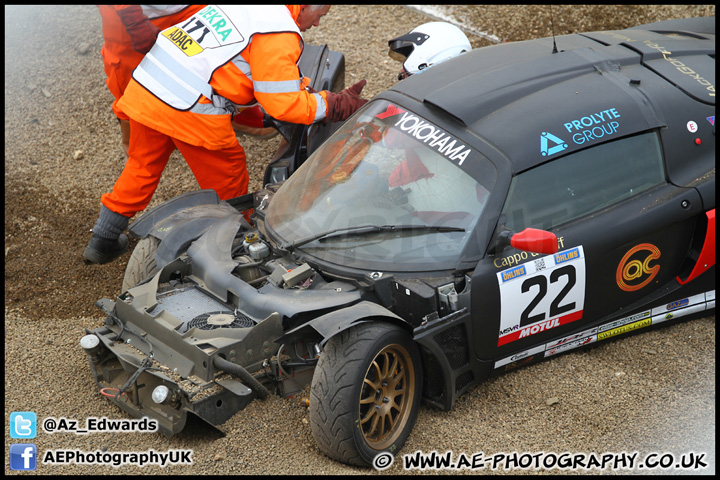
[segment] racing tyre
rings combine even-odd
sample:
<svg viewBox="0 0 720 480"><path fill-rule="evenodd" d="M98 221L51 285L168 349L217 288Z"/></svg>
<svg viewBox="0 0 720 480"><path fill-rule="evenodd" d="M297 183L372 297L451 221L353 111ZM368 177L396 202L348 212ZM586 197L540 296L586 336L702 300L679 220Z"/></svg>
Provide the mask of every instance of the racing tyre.
<svg viewBox="0 0 720 480"><path fill-rule="evenodd" d="M312 434L320 450L328 456L340 462L362 466L370 466L375 457L382 452L397 453L406 441L416 421L422 389L421 361L417 346L406 332L400 328L386 323L368 322L353 327L331 338L327 343L316 367L311 386L309 410Z"/></svg>
<svg viewBox="0 0 720 480"><path fill-rule="evenodd" d="M151 235L140 240L137 244L128 262L125 272L122 287L123 292L135 286L148 277L158 272L155 259L155 254L161 241Z"/></svg>

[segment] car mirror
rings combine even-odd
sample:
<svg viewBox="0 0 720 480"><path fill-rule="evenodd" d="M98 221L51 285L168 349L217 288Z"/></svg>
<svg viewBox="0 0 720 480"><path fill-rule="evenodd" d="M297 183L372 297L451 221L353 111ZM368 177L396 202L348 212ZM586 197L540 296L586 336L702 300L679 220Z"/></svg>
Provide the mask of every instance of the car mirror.
<svg viewBox="0 0 720 480"><path fill-rule="evenodd" d="M550 232L543 230L531 228L525 228L523 231L510 235L510 245L517 249L536 253L553 254L558 251L558 243L557 236Z"/></svg>
<svg viewBox="0 0 720 480"><path fill-rule="evenodd" d="M543 230L531 228L527 228L517 233L504 227L502 227L499 233L496 235L494 244L489 251L490 254L496 254L502 251L505 247L510 246L519 250L528 251L534 253L539 253L552 254L558 252L558 243L556 234Z"/></svg>

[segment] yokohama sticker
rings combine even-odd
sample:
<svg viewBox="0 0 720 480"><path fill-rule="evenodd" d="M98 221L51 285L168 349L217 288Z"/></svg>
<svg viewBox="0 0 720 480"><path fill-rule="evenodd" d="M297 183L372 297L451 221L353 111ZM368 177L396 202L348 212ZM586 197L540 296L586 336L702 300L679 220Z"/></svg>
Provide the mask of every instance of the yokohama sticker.
<svg viewBox="0 0 720 480"><path fill-rule="evenodd" d="M443 155L447 158L458 163L458 165L462 165L465 160L472 151L457 139L433 124L407 112L403 112L401 117L397 121L394 126L405 133L426 144Z"/></svg>
<svg viewBox="0 0 720 480"><path fill-rule="evenodd" d="M582 318L584 304L586 276L584 255L582 245L555 254L539 258L497 273L497 277L500 289L501 313L498 346L502 346L572 322Z"/></svg>

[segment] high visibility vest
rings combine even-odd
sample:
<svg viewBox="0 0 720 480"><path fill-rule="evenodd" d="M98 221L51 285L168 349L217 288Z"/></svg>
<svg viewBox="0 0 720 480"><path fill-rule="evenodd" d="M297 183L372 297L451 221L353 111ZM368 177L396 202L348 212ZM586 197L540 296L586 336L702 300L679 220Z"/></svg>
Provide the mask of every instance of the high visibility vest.
<svg viewBox="0 0 720 480"><path fill-rule="evenodd" d="M228 113L236 108L229 100L216 94L209 83L214 72L245 50L254 34L265 33L295 32L302 39L300 30L285 5L209 5L188 19L162 31L153 47L133 73L133 78L146 89L166 104L180 111L192 110L202 95L212 101L212 105L197 105L205 113ZM220 111L212 112L207 110L212 107ZM250 77L249 67L245 74Z"/></svg>

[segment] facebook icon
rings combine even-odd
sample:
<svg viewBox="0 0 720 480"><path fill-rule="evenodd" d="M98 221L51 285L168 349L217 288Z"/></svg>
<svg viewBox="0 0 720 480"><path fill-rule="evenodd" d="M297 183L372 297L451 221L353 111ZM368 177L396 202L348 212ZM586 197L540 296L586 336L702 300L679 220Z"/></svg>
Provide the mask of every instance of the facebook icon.
<svg viewBox="0 0 720 480"><path fill-rule="evenodd" d="M11 470L35 470L37 463L37 448L35 444L11 444L10 449L10 466Z"/></svg>

